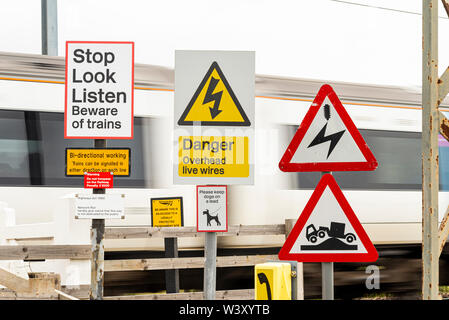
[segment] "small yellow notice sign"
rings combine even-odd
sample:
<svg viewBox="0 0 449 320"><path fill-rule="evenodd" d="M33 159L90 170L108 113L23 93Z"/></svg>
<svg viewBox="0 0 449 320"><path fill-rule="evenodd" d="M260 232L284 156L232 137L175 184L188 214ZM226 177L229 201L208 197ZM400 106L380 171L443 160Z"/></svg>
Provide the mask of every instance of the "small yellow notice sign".
<svg viewBox="0 0 449 320"><path fill-rule="evenodd" d="M66 176L83 176L85 172L113 172L114 176L130 176L130 160L131 152L129 148L124 148L116 149L118 148L99 149L77 148L66 148Z"/></svg>
<svg viewBox="0 0 449 320"><path fill-rule="evenodd" d="M250 172L249 157L249 137L241 136L179 136L179 152L178 175L184 177L248 177Z"/></svg>
<svg viewBox="0 0 449 320"><path fill-rule="evenodd" d="M265 263L255 265L255 300L291 300L291 266L289 263L275 262Z"/></svg>
<svg viewBox="0 0 449 320"><path fill-rule="evenodd" d="M151 198L151 209L152 227L182 227L184 223L183 218L183 210L182 197L170 197L166 198Z"/></svg>

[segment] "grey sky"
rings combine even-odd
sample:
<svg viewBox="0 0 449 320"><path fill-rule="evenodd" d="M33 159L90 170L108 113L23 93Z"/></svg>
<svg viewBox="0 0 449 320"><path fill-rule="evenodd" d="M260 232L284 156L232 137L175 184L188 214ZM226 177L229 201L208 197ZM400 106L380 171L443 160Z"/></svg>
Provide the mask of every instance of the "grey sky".
<svg viewBox="0 0 449 320"><path fill-rule="evenodd" d="M421 0L326 0L302 1L232 0L223 1L195 0L190 1L180 0L157 1L145 0L58 0L59 36L59 56L65 56L64 45L66 40L97 40L136 41L136 62L174 67L174 49L243 50L256 50L256 73L328 80L399 85L421 85ZM0 51L40 54L40 0L1 0L0 5ZM449 21L440 3L440 51L440 74L449 64L449 41L444 41L448 34Z"/></svg>

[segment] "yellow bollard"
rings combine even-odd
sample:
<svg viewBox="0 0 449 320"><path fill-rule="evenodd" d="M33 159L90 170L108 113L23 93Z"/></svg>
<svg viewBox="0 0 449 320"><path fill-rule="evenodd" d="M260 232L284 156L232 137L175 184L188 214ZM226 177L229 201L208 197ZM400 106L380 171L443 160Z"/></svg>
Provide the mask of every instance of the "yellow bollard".
<svg viewBox="0 0 449 320"><path fill-rule="evenodd" d="M291 300L291 265L287 263L269 262L255 265L255 300Z"/></svg>

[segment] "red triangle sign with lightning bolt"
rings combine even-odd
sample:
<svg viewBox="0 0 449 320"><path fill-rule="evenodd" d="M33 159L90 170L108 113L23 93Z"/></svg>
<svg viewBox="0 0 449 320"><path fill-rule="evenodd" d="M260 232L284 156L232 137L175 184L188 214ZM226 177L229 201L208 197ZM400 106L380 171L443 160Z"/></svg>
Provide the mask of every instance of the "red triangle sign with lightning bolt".
<svg viewBox="0 0 449 320"><path fill-rule="evenodd" d="M318 93L279 163L279 168L285 172L322 171L371 171L376 169L378 164L376 159L353 122L334 91L330 85L325 84L320 89Z"/></svg>
<svg viewBox="0 0 449 320"><path fill-rule="evenodd" d="M332 175L326 173L321 179L285 242L278 255L280 260L291 260L301 262L372 262L378 260L378 253Z"/></svg>

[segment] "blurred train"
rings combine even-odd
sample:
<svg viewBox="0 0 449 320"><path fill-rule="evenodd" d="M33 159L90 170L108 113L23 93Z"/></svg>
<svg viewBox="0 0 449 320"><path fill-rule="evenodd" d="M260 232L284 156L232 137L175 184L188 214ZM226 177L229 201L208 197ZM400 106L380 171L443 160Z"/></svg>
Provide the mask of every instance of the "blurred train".
<svg viewBox="0 0 449 320"><path fill-rule="evenodd" d="M356 214L375 245L390 244L419 244L421 240L421 88L383 86L256 75L255 184L251 186L230 186L228 190L228 217L230 225L247 225L282 224L287 219L297 219L318 182L321 173L284 173L279 170L278 163L321 85L327 83L332 86L378 161L378 170L368 172L333 172L335 177ZM68 194L83 192L82 178L65 176L65 164L64 151L66 147L92 147L94 141L83 139L64 139L64 58L10 53L0 53L0 199L16 212L16 223L34 223L51 221L54 214L60 214L56 200ZM174 71L165 67L135 64L135 131L133 140L108 140L108 147L128 147L132 149L131 177L115 177L114 189L107 192L126 193L125 219L105 221L107 226L151 226L149 201L151 197L182 196L184 203L184 226L194 226L196 222L195 185L173 185L173 129ZM283 236L219 237L219 248L281 247L285 240ZM440 221L449 203L449 143L440 137ZM108 240L105 250L146 250L164 248L161 240ZM197 249L203 246L202 239L179 239L180 249ZM449 101L445 100L440 107L443 112L449 111Z"/></svg>

